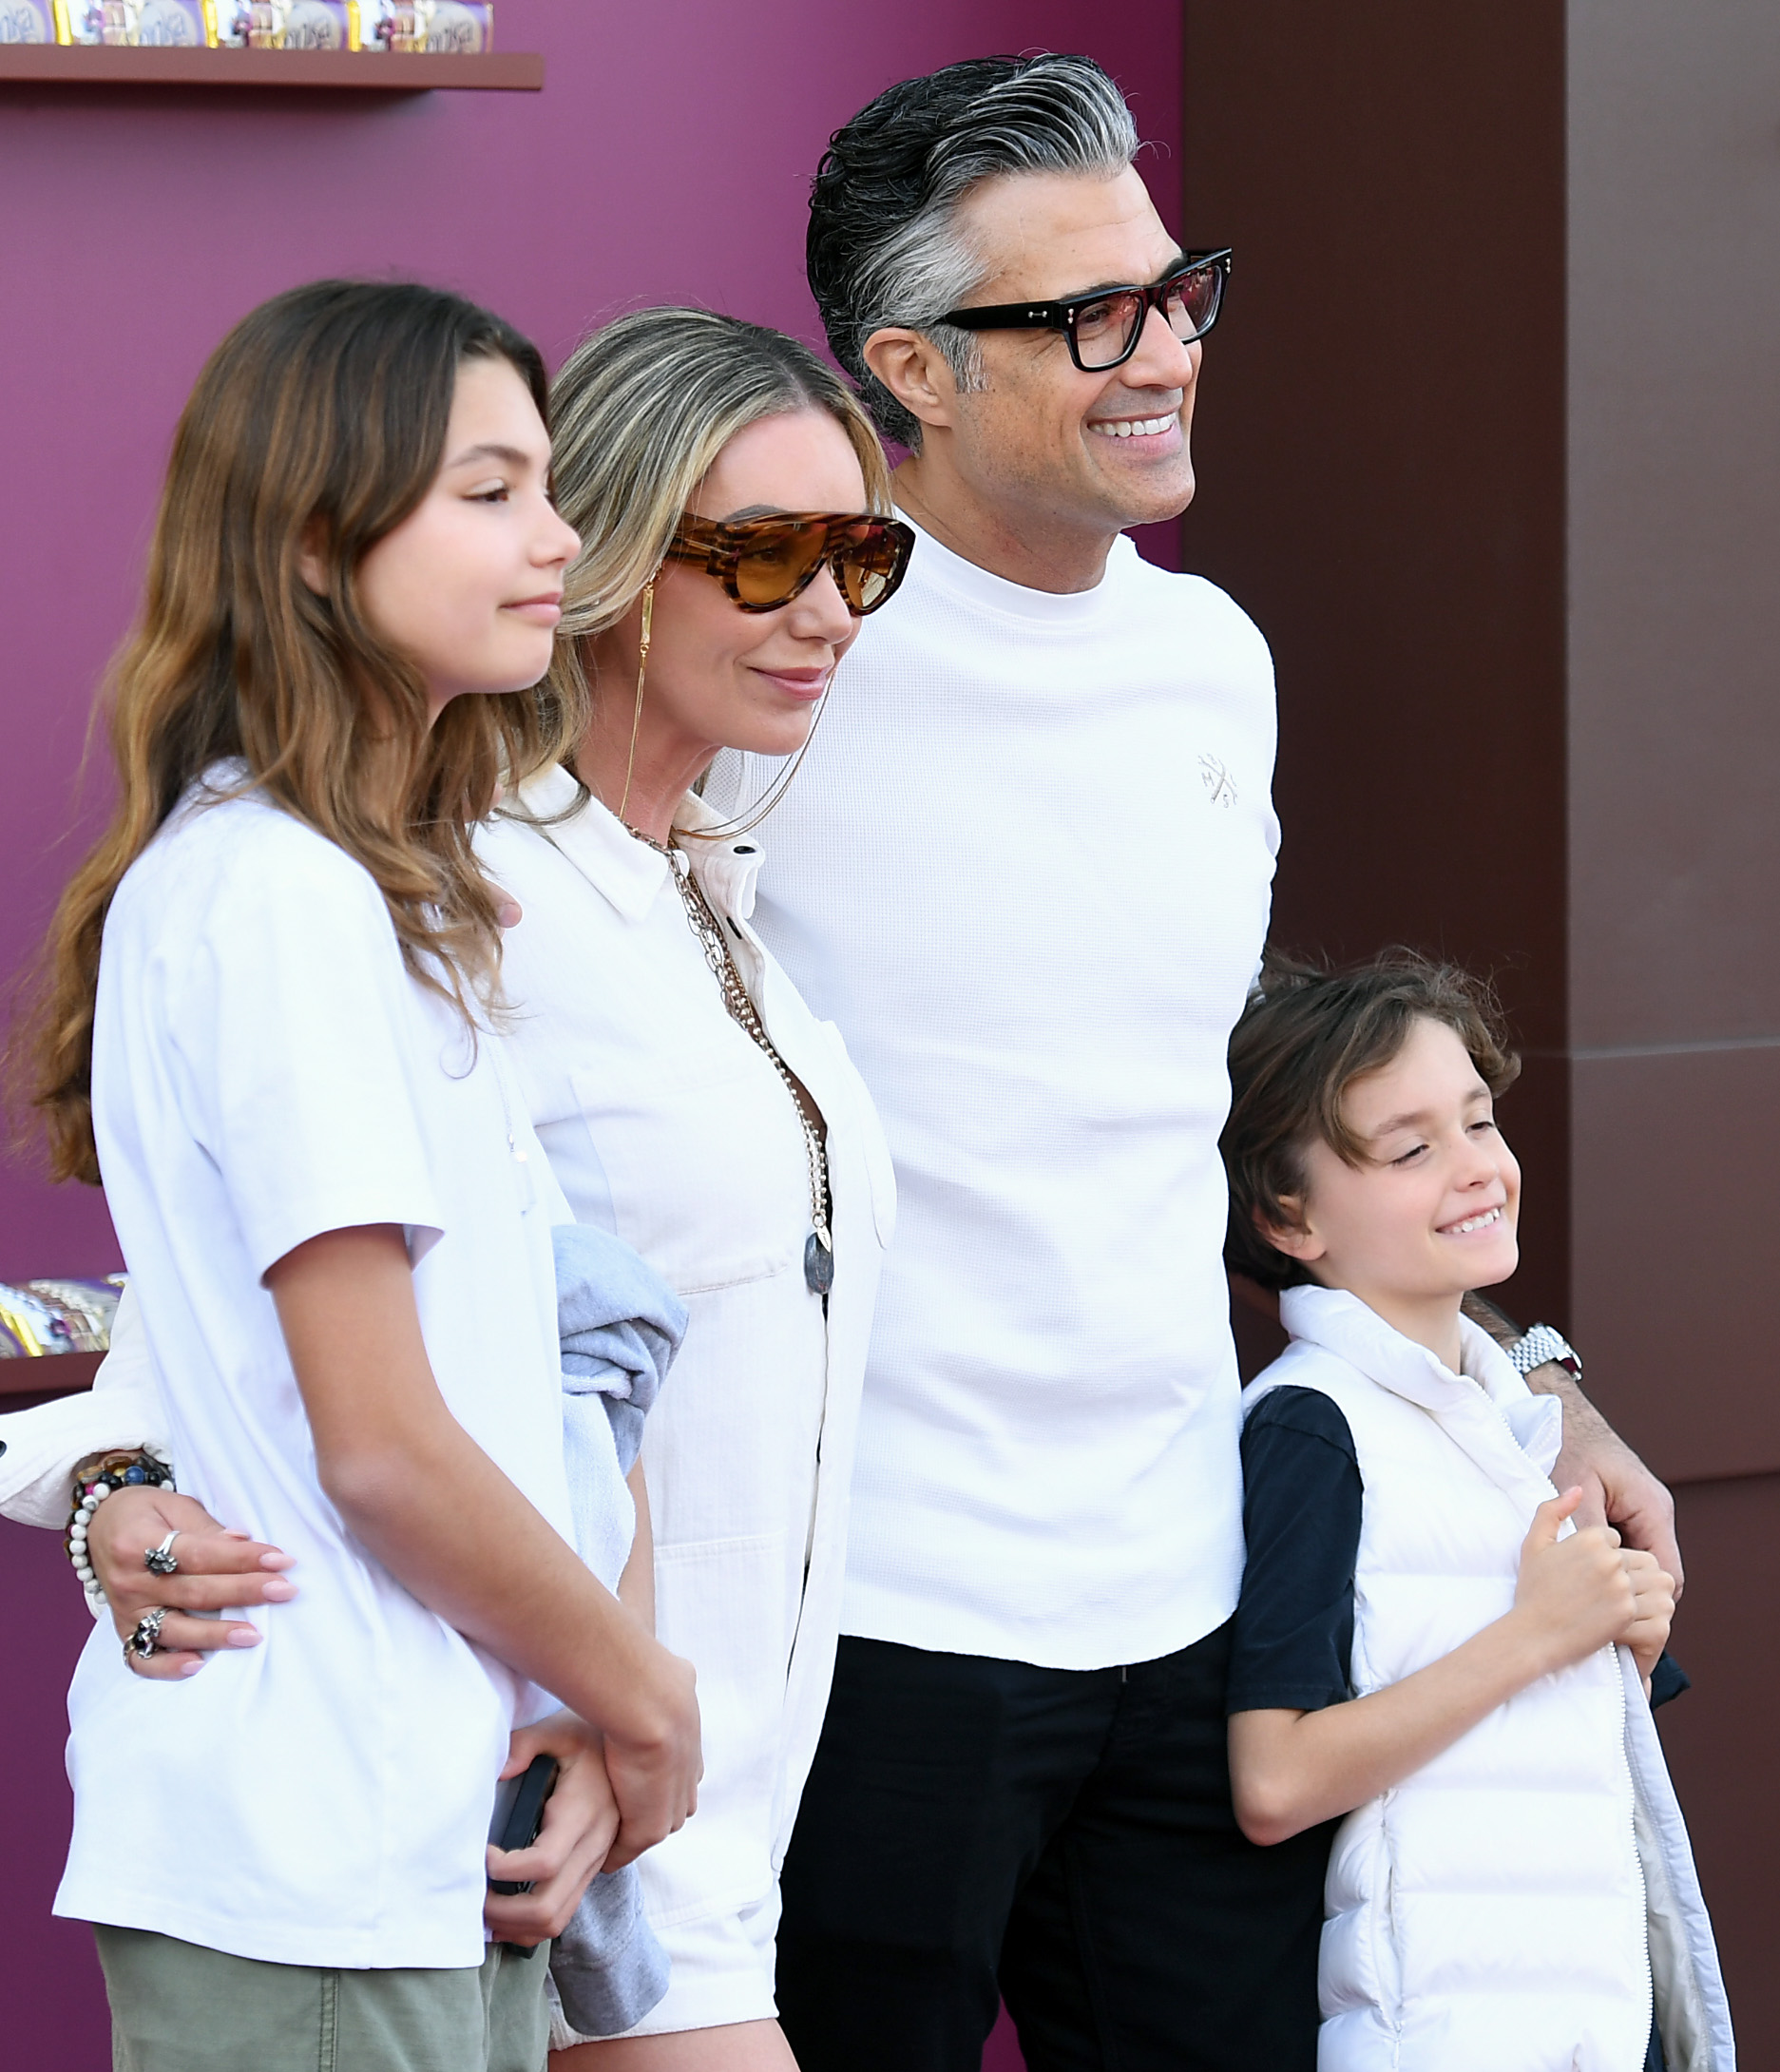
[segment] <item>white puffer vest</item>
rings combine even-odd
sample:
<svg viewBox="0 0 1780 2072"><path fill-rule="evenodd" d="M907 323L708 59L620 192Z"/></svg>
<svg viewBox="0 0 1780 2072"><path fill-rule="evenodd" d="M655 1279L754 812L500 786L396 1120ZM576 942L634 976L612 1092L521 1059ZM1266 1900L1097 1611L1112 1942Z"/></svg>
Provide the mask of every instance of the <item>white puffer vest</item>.
<svg viewBox="0 0 1780 2072"><path fill-rule="evenodd" d="M1642 2072L1650 2032L1653 1974L1669 2072L1734 2072L1734 2050L1717 1960L1678 1808L1636 1669L1625 1651L1610 1648L1518 1694L1423 1769L1346 1817L1331 1851L1320 1968L1319 2072ZM1443 1657L1512 1607L1522 1544L1539 1504L1550 1497L1562 1412L1557 1398L1535 1395L1488 1336L1464 1322L1462 1377L1345 1292L1297 1287L1281 1296L1281 1316L1294 1343L1245 1393L1245 1410L1276 1386L1314 1387L1341 1408L1353 1436L1366 1498L1356 1572L1351 1679L1356 1697L1381 1689Z"/></svg>

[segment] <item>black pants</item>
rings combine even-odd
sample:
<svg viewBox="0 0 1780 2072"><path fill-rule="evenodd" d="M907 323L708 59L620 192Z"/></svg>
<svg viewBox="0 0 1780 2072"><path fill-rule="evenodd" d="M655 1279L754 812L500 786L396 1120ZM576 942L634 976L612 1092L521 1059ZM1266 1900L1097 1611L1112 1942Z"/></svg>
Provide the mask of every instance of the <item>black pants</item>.
<svg viewBox="0 0 1780 2072"><path fill-rule="evenodd" d="M1229 1628L1170 1657L1126 1668L1077 1673L843 1638L823 1735L784 1871L777 1980L781 2020L803 2072L975 2072L1003 1996L1018 2027L1029 2072L1314 2072L1317 1962L1329 1827L1268 1851L1250 1845L1235 1827L1229 1792L1223 1704Z"/></svg>

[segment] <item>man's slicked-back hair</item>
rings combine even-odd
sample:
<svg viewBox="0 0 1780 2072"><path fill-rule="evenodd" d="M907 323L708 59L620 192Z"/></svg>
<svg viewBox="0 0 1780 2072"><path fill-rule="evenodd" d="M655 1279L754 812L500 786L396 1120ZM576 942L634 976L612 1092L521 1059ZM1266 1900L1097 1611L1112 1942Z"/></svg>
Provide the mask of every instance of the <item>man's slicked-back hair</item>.
<svg viewBox="0 0 1780 2072"><path fill-rule="evenodd" d="M884 435L918 450L921 426L864 365L863 347L873 332L888 326L914 328L931 336L966 389L977 378L978 345L974 335L935 321L942 313L964 303L986 277L986 267L957 229L957 205L978 182L1005 174L1059 172L1113 177L1131 163L1139 146L1133 119L1120 91L1100 66L1084 56L1044 55L971 59L890 87L833 135L813 183L807 247L808 278L834 356L856 383Z"/></svg>

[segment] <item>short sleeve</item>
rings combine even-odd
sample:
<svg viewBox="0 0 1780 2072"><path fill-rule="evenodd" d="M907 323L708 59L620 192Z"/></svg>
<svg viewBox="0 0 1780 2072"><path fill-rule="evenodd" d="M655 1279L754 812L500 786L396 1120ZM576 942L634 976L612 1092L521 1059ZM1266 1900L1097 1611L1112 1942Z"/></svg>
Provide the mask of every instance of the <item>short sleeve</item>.
<svg viewBox="0 0 1780 2072"><path fill-rule="evenodd" d="M1237 1611L1226 1702L1228 1713L1264 1709L1320 1710L1349 1698L1354 1579L1361 1526L1363 1487L1350 1431L1340 1409L1319 1391L1282 1386L1263 1396L1249 1418L1242 1438L1246 1565Z"/></svg>
<svg viewBox="0 0 1780 2072"><path fill-rule="evenodd" d="M1691 1679L1666 1648L1653 1669L1650 1680L1650 1702L1653 1712L1692 1688Z"/></svg>
<svg viewBox="0 0 1780 2072"><path fill-rule="evenodd" d="M428 1025L375 882L344 853L293 822L244 842L225 890L212 902L166 1018L183 1071L182 1104L220 1175L258 1276L298 1245L328 1231L373 1224L403 1224L417 1254L443 1229L426 1142L415 1072L447 1066L448 1034L434 1026L429 1058ZM466 1030L461 1069L470 1062Z"/></svg>

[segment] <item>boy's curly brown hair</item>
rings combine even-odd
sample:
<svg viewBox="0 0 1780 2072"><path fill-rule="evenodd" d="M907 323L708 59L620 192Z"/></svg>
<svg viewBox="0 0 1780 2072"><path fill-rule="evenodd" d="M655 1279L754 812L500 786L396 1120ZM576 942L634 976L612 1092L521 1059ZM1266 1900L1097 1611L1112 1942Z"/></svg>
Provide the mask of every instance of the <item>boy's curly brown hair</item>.
<svg viewBox="0 0 1780 2072"><path fill-rule="evenodd" d="M1233 1105L1219 1142L1231 1185L1225 1258L1230 1269L1273 1291L1312 1280L1310 1269L1268 1242L1263 1226L1289 1226L1295 1220L1287 1203L1305 1193L1305 1150L1318 1138L1351 1166L1365 1156L1341 1116L1344 1096L1353 1082L1392 1063L1420 1017L1443 1023L1457 1033L1493 1096L1500 1096L1520 1073L1520 1059L1507 1046L1493 988L1461 969L1395 948L1360 966L1340 970L1271 952L1229 1046Z"/></svg>

